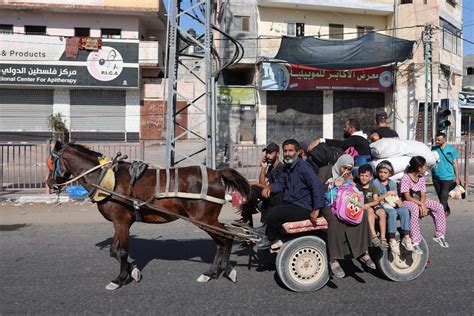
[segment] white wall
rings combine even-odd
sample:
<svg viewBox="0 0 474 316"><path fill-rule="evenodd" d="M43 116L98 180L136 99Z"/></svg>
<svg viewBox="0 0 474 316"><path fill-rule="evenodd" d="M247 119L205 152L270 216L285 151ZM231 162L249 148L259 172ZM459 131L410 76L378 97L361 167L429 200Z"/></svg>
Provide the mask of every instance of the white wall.
<svg viewBox="0 0 474 316"><path fill-rule="evenodd" d="M140 90L126 90L126 123L125 121L126 128L126 132L140 132Z"/></svg>
<svg viewBox="0 0 474 316"><path fill-rule="evenodd" d="M100 28L117 28L122 30L122 38L133 39L138 39L139 25L139 16L111 15L90 14L78 13L71 14L51 12L29 11L5 10L1 10L1 24L14 24L14 32L20 33L24 33L24 25L38 25L47 26L47 35L68 36L74 36L74 27L80 27L91 28L91 37L100 37Z"/></svg>

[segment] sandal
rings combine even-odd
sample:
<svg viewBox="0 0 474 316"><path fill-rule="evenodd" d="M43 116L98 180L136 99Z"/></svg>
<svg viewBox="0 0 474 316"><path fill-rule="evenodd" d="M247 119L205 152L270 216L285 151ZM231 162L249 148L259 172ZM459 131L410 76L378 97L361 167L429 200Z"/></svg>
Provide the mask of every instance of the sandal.
<svg viewBox="0 0 474 316"><path fill-rule="evenodd" d="M331 270L334 276L338 278L343 278L345 277L345 273L337 261L335 261L330 264L330 266Z"/></svg>
<svg viewBox="0 0 474 316"><path fill-rule="evenodd" d="M379 248L384 251L388 250L389 249L389 245L386 239L381 239L380 242L381 242Z"/></svg>
<svg viewBox="0 0 474 316"><path fill-rule="evenodd" d="M360 258L360 261L367 267L371 269L376 269L376 265L375 264L372 260L368 254L366 254Z"/></svg>
<svg viewBox="0 0 474 316"><path fill-rule="evenodd" d="M381 243L381 242L377 235L375 235L371 237L371 242L374 247L380 247Z"/></svg>

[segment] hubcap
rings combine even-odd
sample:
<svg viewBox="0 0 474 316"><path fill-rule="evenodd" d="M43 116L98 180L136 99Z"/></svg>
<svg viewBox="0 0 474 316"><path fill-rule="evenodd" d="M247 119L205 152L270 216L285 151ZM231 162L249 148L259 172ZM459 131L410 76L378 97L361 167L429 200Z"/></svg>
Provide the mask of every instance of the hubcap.
<svg viewBox="0 0 474 316"><path fill-rule="evenodd" d="M310 247L303 247L294 251L290 258L289 265L289 271L292 278L299 283L309 284L314 282L318 278L319 278L322 272L323 256L317 249Z"/></svg>

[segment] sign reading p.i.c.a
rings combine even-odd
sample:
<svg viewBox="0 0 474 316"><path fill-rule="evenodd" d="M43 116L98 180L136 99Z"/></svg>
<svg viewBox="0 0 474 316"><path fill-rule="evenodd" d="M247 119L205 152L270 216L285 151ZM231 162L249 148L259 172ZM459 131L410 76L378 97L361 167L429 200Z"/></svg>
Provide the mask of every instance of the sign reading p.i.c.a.
<svg viewBox="0 0 474 316"><path fill-rule="evenodd" d="M138 40L103 39L101 48L96 51L81 49L76 51L75 57L70 58L66 57L66 39L61 37L14 34L0 34L0 85L10 85L20 86L24 85L37 86L49 86L96 87L138 88L139 65L138 61L139 47Z"/></svg>

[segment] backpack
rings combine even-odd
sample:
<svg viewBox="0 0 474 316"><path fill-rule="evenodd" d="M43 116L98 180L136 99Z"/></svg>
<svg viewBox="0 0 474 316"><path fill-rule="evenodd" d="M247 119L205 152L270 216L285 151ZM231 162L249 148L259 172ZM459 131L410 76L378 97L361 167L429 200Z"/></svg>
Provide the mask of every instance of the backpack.
<svg viewBox="0 0 474 316"><path fill-rule="evenodd" d="M343 185L338 187L337 194L333 203L332 204L332 213L340 220L349 224L356 225L362 222L363 215L363 211L364 199L363 194L352 185L347 183Z"/></svg>
<svg viewBox="0 0 474 316"><path fill-rule="evenodd" d="M357 150L356 150L354 146L353 148L352 146L348 148L344 151L344 153L349 155L354 158L358 156L359 156L359 154Z"/></svg>
<svg viewBox="0 0 474 316"><path fill-rule="evenodd" d="M333 165L342 154L344 154L343 150L339 148L332 147L325 143L320 143L315 147L308 152L308 155L312 162L319 167L325 166L330 164Z"/></svg>

